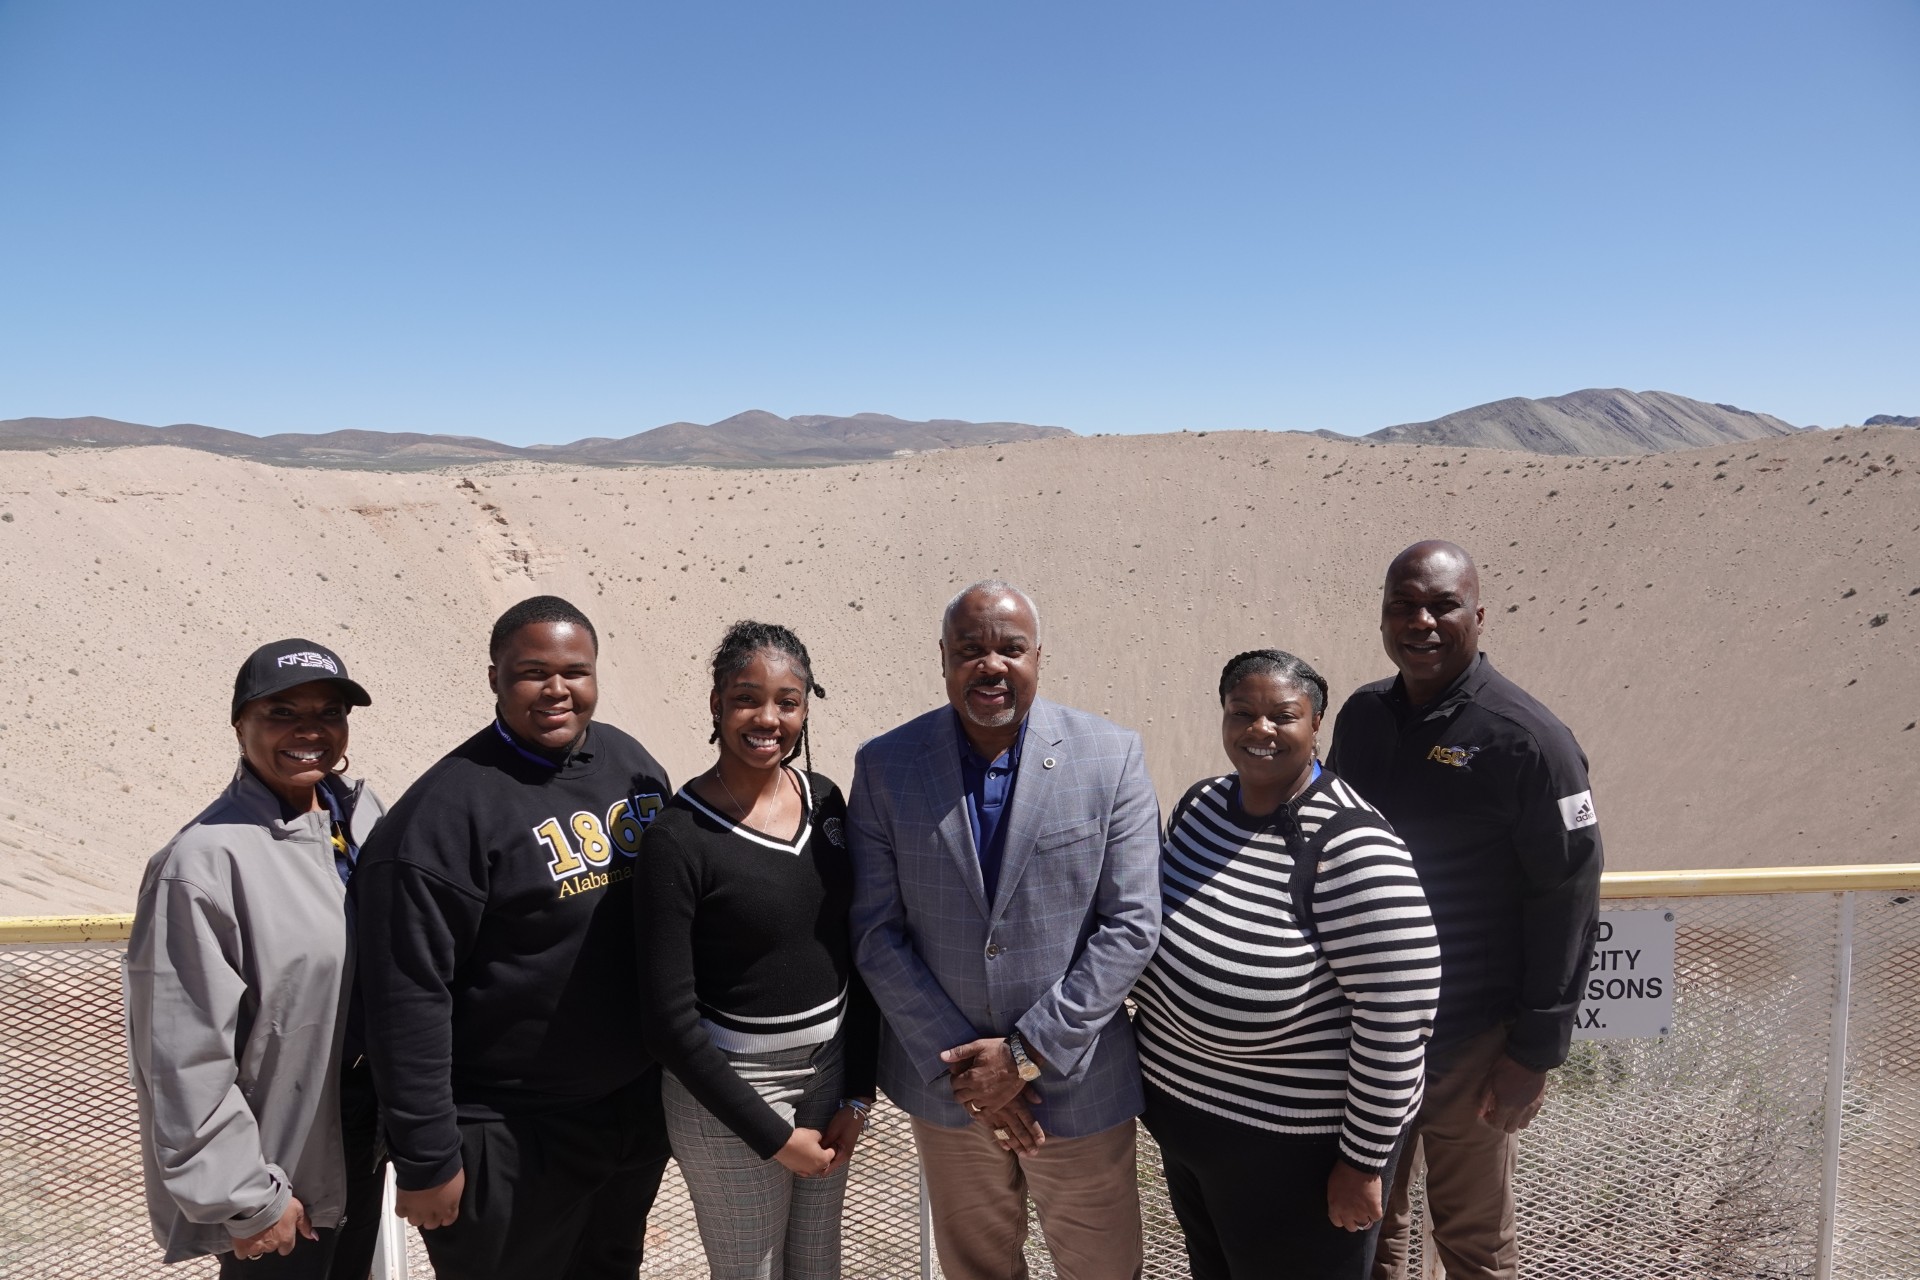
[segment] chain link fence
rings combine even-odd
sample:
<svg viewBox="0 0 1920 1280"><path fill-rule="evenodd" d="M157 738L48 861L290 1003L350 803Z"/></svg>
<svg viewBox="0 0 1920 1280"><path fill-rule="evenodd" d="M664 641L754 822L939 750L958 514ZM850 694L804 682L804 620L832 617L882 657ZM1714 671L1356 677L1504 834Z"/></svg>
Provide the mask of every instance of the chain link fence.
<svg viewBox="0 0 1920 1280"><path fill-rule="evenodd" d="M128 1075L120 986L120 943L0 947L0 1276L98 1280L156 1276L161 1269L142 1194L135 1096Z"/></svg>
<svg viewBox="0 0 1920 1280"><path fill-rule="evenodd" d="M1674 1029L1661 1040L1578 1041L1523 1142L1518 1186L1523 1273L1555 1280L1786 1280L1915 1280L1920 1271L1920 895L1901 891L1727 893L1641 898L1612 905L1672 911L1677 918ZM0 944L0 1277L76 1280L211 1274L209 1261L162 1269L141 1200L135 1104L125 1065L117 941ZM845 1273L850 1277L908 1277L924 1273L918 1170L905 1117L883 1104L852 1168L845 1224ZM671 1167L648 1227L647 1277L705 1276L691 1204ZM1141 1175L1149 1277L1185 1277L1185 1259L1151 1139L1141 1133ZM407 1231L407 1272L415 1279L432 1275L416 1233ZM1051 1276L1037 1223L1030 1251L1035 1277ZM1430 1245L1417 1250L1415 1275L1440 1276ZM0 937L35 936L18 922Z"/></svg>
<svg viewBox="0 0 1920 1280"><path fill-rule="evenodd" d="M1552 1077L1546 1106L1523 1138L1517 1184L1522 1274L1563 1280L1915 1280L1920 1274L1920 899L1911 891L1640 898L1608 904L1673 912L1677 921L1673 1029L1661 1040L1576 1040L1570 1060ZM1443 1276L1428 1241L1416 1252L1416 1276Z"/></svg>

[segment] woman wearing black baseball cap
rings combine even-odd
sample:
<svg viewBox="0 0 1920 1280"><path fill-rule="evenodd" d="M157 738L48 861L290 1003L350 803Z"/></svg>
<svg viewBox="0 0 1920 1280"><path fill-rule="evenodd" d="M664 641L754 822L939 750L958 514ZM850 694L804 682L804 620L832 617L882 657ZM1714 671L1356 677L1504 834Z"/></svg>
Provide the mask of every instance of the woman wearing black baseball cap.
<svg viewBox="0 0 1920 1280"><path fill-rule="evenodd" d="M366 1280L377 1233L382 1176L375 1154L375 1106L370 1078L357 1043L348 885L360 847L384 808L368 788L345 777L349 711L372 701L334 652L306 639L288 639L256 649L237 674L230 713L242 757L226 790L150 861L144 876L126 956L125 989L133 1080L140 1104L143 1165L151 1219L168 1261L218 1254L222 1275Z"/></svg>

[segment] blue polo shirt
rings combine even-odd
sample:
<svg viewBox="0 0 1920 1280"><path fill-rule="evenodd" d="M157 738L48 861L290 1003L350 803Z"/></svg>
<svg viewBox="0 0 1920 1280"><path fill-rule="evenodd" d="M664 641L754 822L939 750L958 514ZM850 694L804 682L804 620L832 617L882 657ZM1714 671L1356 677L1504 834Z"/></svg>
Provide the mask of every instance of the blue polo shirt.
<svg viewBox="0 0 1920 1280"><path fill-rule="evenodd" d="M1005 817L1011 802L1027 725L1023 719L1013 745L990 763L975 750L958 723L963 790L971 829L981 868L986 899L990 905L994 899L1005 846L1006 830Z"/></svg>

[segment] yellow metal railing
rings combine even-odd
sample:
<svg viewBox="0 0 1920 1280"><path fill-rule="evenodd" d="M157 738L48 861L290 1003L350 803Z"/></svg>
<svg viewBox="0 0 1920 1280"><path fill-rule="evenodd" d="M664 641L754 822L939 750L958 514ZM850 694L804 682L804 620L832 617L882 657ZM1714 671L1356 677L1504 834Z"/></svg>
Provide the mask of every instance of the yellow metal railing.
<svg viewBox="0 0 1920 1280"><path fill-rule="evenodd" d="M1606 899L1658 897L1679 898L1814 892L1892 891L1920 888L1920 863L1804 867L1613 872L1603 874L1601 896Z"/></svg>
<svg viewBox="0 0 1920 1280"><path fill-rule="evenodd" d="M134 916L129 915L87 915L31 917L0 917L0 944L114 942L125 941L130 933Z"/></svg>
<svg viewBox="0 0 1920 1280"><path fill-rule="evenodd" d="M1920 862L1806 867L1737 868L1609 872L1602 875L1602 899L1713 897L1717 896L1820 892L1920 890ZM0 944L114 942L128 938L132 915L78 915L37 917L0 917Z"/></svg>

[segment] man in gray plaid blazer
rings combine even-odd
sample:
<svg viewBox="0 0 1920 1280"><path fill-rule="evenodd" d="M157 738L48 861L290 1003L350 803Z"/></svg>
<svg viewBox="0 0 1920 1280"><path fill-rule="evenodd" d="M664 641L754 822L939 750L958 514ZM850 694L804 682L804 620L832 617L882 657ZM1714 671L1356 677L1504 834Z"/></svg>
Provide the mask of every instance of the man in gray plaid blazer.
<svg viewBox="0 0 1920 1280"><path fill-rule="evenodd" d="M1141 1075L1122 1002L1157 944L1160 922L1159 811L1136 734L1098 717L1036 698L1040 657L1037 612L1023 592L991 581L964 590L945 611L940 648L949 703L865 744L857 754L848 831L856 878L852 922L857 965L884 1015L879 1084L910 1115L926 1179L940 1264L950 1280L1022 1280L1029 1192L1061 1280L1125 1280L1139 1274L1143 1257L1135 1169L1135 1118L1142 1108Z"/></svg>

